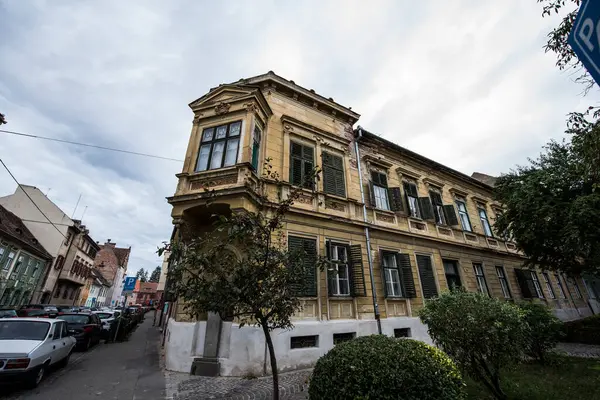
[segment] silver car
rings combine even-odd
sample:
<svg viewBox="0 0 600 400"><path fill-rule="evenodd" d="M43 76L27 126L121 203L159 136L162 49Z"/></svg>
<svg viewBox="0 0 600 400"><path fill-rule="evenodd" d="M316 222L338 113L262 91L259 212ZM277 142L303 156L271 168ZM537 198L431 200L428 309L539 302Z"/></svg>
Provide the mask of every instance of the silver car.
<svg viewBox="0 0 600 400"><path fill-rule="evenodd" d="M38 318L13 318L0 320L0 383L23 381L30 387L37 387L43 379L48 368L52 365L57 364L61 366L66 366L76 342L76 340L68 334L67 323L61 320Z"/></svg>

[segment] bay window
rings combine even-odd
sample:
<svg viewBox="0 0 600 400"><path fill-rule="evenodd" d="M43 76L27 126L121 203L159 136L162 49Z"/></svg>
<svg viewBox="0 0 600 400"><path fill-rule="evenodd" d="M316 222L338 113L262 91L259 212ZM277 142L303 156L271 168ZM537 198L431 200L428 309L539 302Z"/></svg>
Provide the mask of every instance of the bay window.
<svg viewBox="0 0 600 400"><path fill-rule="evenodd" d="M230 123L215 127L205 128L203 131L195 171L202 171L236 165L242 122L240 121Z"/></svg>

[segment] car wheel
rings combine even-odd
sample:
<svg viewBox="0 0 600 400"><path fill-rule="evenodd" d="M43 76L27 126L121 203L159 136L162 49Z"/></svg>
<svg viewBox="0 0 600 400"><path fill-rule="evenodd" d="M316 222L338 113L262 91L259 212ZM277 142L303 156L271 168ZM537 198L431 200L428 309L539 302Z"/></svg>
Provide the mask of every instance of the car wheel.
<svg viewBox="0 0 600 400"><path fill-rule="evenodd" d="M46 366L47 365L43 365L34 370L28 382L28 387L31 388L35 388L41 383L45 376Z"/></svg>

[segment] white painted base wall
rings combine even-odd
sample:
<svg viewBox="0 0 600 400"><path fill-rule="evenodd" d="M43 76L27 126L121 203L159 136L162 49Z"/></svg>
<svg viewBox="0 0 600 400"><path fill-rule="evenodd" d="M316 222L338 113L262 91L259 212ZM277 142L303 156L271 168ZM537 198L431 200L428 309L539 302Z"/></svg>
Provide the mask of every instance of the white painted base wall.
<svg viewBox="0 0 600 400"><path fill-rule="evenodd" d="M319 358L333 348L333 333L356 332L356 337L377 334L376 320L334 320L332 321L295 321L293 330L276 330L271 333L280 372L287 371L313 366ZM236 324L224 321L221 332L219 356L222 376L244 376L251 375L260 376L271 373L269 360L262 328L245 326L241 328ZM206 322L184 323L170 319L167 328L165 347L166 357L166 368L170 370L189 373L194 358L202 356L206 326ZM427 333L427 327L414 317L400 317L381 320L383 334L394 337L394 328L410 328L412 338L431 344L431 339ZM317 348L291 349L291 336L319 335Z"/></svg>

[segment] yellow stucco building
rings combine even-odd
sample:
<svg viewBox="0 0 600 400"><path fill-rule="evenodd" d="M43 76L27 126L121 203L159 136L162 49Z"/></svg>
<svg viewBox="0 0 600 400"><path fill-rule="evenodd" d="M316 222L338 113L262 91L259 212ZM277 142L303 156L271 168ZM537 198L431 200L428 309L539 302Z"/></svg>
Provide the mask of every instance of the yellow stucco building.
<svg viewBox="0 0 600 400"><path fill-rule="evenodd" d="M300 246L336 260L336 274L314 271L314 284L303 293L303 310L296 316L294 330L272 333L280 368L286 370L309 366L338 342L353 337L381 332L391 336L407 336L430 342L426 328L415 315L426 300L453 286L460 286L510 300L529 298L547 302L562 319L571 319L590 314L584 282L575 278L521 268L524 260L515 245L493 234L493 223L501 206L493 201L491 179L480 174L476 179L403 148L355 125L360 117L357 112L270 72L266 74L215 87L190 105L194 118L184 164L174 196L169 198L175 227L187 220L201 226L213 212L221 210L254 209L264 160L268 158L287 186L306 186L307 193L296 202L286 218L285 228L289 246ZM183 371L204 371L204 362L212 364L211 374L240 375L269 373L267 355L261 330L250 327L239 328L212 315L204 321L190 321L180 304L171 315L167 328L167 369ZM305 181L305 173L316 166L322 168L322 179L315 182ZM215 190L216 198L207 209L205 186ZM310 185L316 185L316 198L311 195Z"/></svg>

